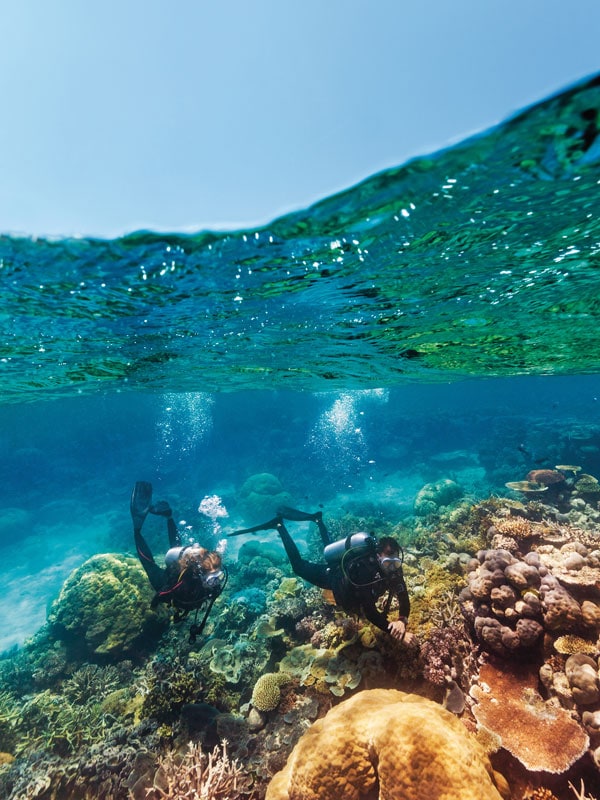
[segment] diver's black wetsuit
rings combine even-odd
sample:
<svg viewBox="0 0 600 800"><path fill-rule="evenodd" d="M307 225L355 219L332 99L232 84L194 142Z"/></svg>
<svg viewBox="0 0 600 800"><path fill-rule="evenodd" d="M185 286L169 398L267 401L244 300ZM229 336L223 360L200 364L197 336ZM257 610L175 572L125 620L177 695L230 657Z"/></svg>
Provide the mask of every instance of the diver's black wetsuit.
<svg viewBox="0 0 600 800"><path fill-rule="evenodd" d="M182 547L180 535L168 504L162 501L155 505L150 505L151 491L150 483L137 482L132 499L132 516L134 523L134 538L137 554L152 586L156 593L151 604L154 609L160 602L171 603L184 614L191 610L200 608L207 600L212 604L219 591L207 591L198 572L192 566L182 571L177 561L165 567L160 567L155 561L150 548L140 530L147 513L166 517L169 548Z"/></svg>
<svg viewBox="0 0 600 800"><path fill-rule="evenodd" d="M281 538L294 573L309 582L323 589L331 590L338 605L350 614L362 614L374 625L387 633L389 624L387 616L393 597L397 598L401 617L408 618L410 611L410 603L408 593L402 572L398 572L392 577L383 577L379 569L379 564L375 552L356 557L344 570L342 562L332 565L311 562L303 558L287 529L282 518L278 517L272 521ZM327 532L319 514L312 516L319 528L324 544L328 543ZM378 609L375 602L388 592L383 612Z"/></svg>
<svg viewBox="0 0 600 800"><path fill-rule="evenodd" d="M155 561L151 550L143 536L140 529L134 528L134 540L138 556L153 589L158 593L166 587L172 578L170 569L160 567ZM179 532L171 515L167 519L167 528L169 543L169 548L181 546L181 542Z"/></svg>

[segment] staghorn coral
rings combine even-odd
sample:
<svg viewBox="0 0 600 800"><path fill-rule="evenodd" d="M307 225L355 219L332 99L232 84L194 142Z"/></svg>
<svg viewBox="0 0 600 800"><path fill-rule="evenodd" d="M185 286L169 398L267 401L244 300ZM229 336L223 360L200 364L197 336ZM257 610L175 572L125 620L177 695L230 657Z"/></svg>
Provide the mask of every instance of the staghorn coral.
<svg viewBox="0 0 600 800"><path fill-rule="evenodd" d="M518 516L509 516L507 517L493 517L491 520L491 527L488 531L488 538L496 534L513 538L517 540L524 540L539 536L541 532L539 526L524 517Z"/></svg>
<svg viewBox="0 0 600 800"><path fill-rule="evenodd" d="M38 750L44 750L61 755L77 752L81 747L102 741L108 730L116 721L104 713L100 705L96 703L84 704L70 703L63 697L53 693L49 690L45 690L33 696L21 706L21 717L16 727L17 739L15 754L21 755Z"/></svg>
<svg viewBox="0 0 600 800"><path fill-rule="evenodd" d="M281 686L290 681L290 674L281 673L265 673L258 679L253 689L251 701L253 706L260 711L266 712L275 709L279 704L281 697Z"/></svg>
<svg viewBox="0 0 600 800"><path fill-rule="evenodd" d="M78 703L96 702L104 699L112 692L121 686L125 677L124 670L112 665L103 667L93 664L86 664L73 673L71 677L64 681L62 688L63 695L71 702Z"/></svg>
<svg viewBox="0 0 600 800"><path fill-rule="evenodd" d="M496 781L506 789L506 784L492 769L482 748L457 719L438 705L421 697L394 690L375 689L363 691L334 707L301 737L282 771L275 775L267 789L266 800L355 800L377 797L388 800L455 800L501 800Z"/></svg>
<svg viewBox="0 0 600 800"><path fill-rule="evenodd" d="M186 754L180 760L170 751L160 758L153 785L147 789L147 800L190 800L194 798L201 800L235 800L250 793L250 780L237 760L230 758L227 749L227 742L223 741L220 746L216 746L207 756L198 745L190 741Z"/></svg>
<svg viewBox="0 0 600 800"><path fill-rule="evenodd" d="M199 683L194 673L184 668L177 658L170 663L160 660L156 660L151 663L147 686L145 691L141 708L141 717L146 718L152 718L165 723L173 722L178 716L183 706L189 703L195 703L202 699L202 687Z"/></svg>

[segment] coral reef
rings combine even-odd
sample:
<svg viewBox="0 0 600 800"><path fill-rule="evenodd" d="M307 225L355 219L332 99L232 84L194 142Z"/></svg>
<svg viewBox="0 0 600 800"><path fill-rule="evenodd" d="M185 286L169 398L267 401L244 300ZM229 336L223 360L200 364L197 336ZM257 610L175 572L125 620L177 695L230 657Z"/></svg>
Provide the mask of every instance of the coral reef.
<svg viewBox="0 0 600 800"><path fill-rule="evenodd" d="M138 651L145 640L155 641L165 629L168 617L164 607L155 611L150 608L152 593L145 574L137 559L114 554L95 555L79 567L69 576L49 612L48 621L57 638L62 638L71 648L86 651L90 657L110 655L114 657L121 657Z"/></svg>
<svg viewBox="0 0 600 800"><path fill-rule="evenodd" d="M420 800L423 796L435 800L501 800L497 781L506 792L506 783L494 773L482 748L457 719L436 704L417 696L393 690L378 689L361 692L338 705L308 730L295 747L284 769L274 777L267 789L266 800L336 800L341 797L351 800L367 797L387 798L391 800Z"/></svg>

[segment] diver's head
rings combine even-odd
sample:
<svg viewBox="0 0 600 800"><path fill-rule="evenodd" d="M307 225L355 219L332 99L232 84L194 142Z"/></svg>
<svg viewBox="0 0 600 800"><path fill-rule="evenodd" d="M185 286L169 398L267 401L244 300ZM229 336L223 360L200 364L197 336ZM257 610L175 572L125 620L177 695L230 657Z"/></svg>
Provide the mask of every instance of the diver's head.
<svg viewBox="0 0 600 800"><path fill-rule="evenodd" d="M400 555L400 547L398 543L394 538L387 536L383 536L378 539L377 554L381 570L384 576L389 577L402 572L402 565L403 561Z"/></svg>
<svg viewBox="0 0 600 800"><path fill-rule="evenodd" d="M222 560L220 554L214 551L210 551L198 545L194 544L183 551L180 558L180 569L200 579L202 585L208 594L217 595L221 592L226 580L226 575L222 568Z"/></svg>

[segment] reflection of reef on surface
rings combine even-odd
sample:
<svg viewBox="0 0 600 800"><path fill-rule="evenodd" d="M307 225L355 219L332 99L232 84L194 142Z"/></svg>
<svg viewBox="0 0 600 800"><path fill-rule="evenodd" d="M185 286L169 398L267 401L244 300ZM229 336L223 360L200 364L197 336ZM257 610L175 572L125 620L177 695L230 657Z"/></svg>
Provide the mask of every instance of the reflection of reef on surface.
<svg viewBox="0 0 600 800"><path fill-rule="evenodd" d="M327 601L322 592L293 576L279 546L248 539L229 566L230 584L215 605L203 637L192 645L187 638L189 622L165 629L165 619L149 611L149 594L132 560L119 556L95 556L71 575L50 612L48 624L17 651L0 660L0 794L8 799L146 798L148 788L161 798L160 776L168 774L176 786L190 786L226 758L226 775L235 776L237 797L263 797L273 776L283 770L300 738L332 708L362 697L365 690L399 690L425 700L459 723L461 731L509 783L513 800L573 797L569 785L600 785L600 535L595 526L600 500L591 477L565 466L562 479L551 469L526 476L529 483L551 480L557 491L532 492L525 486L480 502L469 501L458 492L397 525L380 516L347 516L328 522L337 535L360 529L398 536L405 550L404 570L412 601L410 627L416 642L401 645L363 620L349 617ZM440 765L441 774L452 774L450 762ZM312 531L306 547L317 553Z"/></svg>

